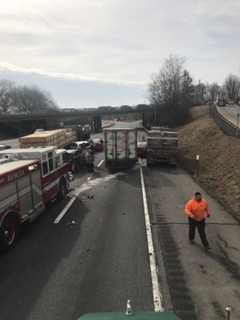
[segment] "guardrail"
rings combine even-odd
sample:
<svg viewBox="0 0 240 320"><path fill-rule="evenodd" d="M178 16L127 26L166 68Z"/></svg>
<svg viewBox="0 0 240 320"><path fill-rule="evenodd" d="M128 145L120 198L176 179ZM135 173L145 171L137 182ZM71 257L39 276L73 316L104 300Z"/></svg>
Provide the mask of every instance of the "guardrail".
<svg viewBox="0 0 240 320"><path fill-rule="evenodd" d="M240 128L238 127L232 122L225 117L220 113L215 105L212 105L210 108L210 112L217 125L219 126L226 135L233 136L240 138Z"/></svg>

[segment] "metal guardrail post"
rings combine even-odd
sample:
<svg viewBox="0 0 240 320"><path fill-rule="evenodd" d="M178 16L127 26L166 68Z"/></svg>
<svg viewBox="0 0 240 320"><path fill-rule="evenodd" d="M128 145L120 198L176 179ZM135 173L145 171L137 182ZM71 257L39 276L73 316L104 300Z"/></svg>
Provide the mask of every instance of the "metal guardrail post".
<svg viewBox="0 0 240 320"><path fill-rule="evenodd" d="M200 172L200 155L196 155L195 162L196 160L196 178L199 178Z"/></svg>
<svg viewBox="0 0 240 320"><path fill-rule="evenodd" d="M225 310L227 314L227 320L230 320L231 312L231 306L227 306L225 309Z"/></svg>
<svg viewBox="0 0 240 320"><path fill-rule="evenodd" d="M240 115L238 112L237 114L237 121L236 134L237 138L239 135L239 121Z"/></svg>

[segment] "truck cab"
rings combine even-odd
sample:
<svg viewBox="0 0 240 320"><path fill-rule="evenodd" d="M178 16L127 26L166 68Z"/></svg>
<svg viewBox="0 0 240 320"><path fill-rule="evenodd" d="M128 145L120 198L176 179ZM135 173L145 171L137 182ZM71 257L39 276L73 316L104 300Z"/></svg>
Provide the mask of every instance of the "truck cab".
<svg viewBox="0 0 240 320"><path fill-rule="evenodd" d="M61 198L65 196L69 189L69 184L68 173L71 169L70 163L66 162L64 158L64 154L57 152L56 147L49 146L49 147L23 148L19 148L0 151L0 159L23 160L39 160L41 168L41 175L42 185L45 204L53 200L58 196Z"/></svg>
<svg viewBox="0 0 240 320"><path fill-rule="evenodd" d="M42 189L40 162L37 160L9 160L9 161L1 164L0 167L0 249L8 249L13 245L16 239L18 227L21 223L34 220L44 209L45 207Z"/></svg>

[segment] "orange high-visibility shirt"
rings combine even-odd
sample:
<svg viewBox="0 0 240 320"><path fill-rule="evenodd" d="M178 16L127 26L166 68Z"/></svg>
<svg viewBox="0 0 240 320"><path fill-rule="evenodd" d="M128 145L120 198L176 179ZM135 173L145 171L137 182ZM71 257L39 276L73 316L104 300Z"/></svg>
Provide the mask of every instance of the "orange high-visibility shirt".
<svg viewBox="0 0 240 320"><path fill-rule="evenodd" d="M195 220L200 221L206 218L209 214L208 204L206 200L203 199L199 202L197 201L193 198L192 200L188 201L185 207L185 212L187 216Z"/></svg>

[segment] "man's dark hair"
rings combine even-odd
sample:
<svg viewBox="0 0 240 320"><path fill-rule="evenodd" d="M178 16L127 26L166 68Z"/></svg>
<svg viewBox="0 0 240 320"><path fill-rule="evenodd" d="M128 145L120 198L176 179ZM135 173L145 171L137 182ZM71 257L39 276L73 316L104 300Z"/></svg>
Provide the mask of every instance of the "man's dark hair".
<svg viewBox="0 0 240 320"><path fill-rule="evenodd" d="M196 192L195 194L195 198L197 196L201 196L201 193L200 192Z"/></svg>

